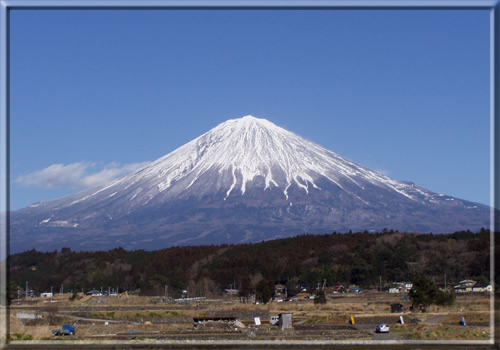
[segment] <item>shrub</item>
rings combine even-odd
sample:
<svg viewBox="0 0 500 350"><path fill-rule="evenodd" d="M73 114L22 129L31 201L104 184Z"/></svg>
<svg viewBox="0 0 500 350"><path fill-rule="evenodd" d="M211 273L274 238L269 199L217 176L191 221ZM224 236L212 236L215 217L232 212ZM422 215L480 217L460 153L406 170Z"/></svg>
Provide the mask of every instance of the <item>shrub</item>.
<svg viewBox="0 0 500 350"><path fill-rule="evenodd" d="M326 304L326 296L324 291L322 290L321 290L317 292L315 297L314 300L314 304Z"/></svg>
<svg viewBox="0 0 500 350"><path fill-rule="evenodd" d="M453 290L451 290L446 292L440 291L438 293L435 302L436 305L439 305L450 306L454 304L456 297L456 296Z"/></svg>

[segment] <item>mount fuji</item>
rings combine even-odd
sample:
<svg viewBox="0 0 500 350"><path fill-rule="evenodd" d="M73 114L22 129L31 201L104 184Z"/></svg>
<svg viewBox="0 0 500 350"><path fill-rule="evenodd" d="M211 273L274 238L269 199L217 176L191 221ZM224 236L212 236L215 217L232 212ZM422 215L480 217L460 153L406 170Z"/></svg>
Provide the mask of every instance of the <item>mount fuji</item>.
<svg viewBox="0 0 500 350"><path fill-rule="evenodd" d="M489 227L490 207L429 191L413 183L397 181L353 162L266 120L247 116L222 123L204 134L131 174L104 185L58 199L40 202L10 213L10 239L11 253L28 249L51 250L67 246L75 250L100 250L121 247L129 249L157 249L175 245L215 244L253 242L307 233L322 233L391 229L404 231L444 233L468 229L477 231L482 227Z"/></svg>

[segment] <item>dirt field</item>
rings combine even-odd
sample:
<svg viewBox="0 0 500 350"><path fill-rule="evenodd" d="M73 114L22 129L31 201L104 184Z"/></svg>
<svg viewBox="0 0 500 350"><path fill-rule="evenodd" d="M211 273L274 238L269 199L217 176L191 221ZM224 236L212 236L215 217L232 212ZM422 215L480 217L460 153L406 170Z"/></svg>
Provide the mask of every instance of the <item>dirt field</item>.
<svg viewBox="0 0 500 350"><path fill-rule="evenodd" d="M427 313L412 313L409 309L409 302L401 299L401 295L373 292L357 295L341 294L327 297L327 304L315 305L312 300L289 302L274 302L264 305L244 304L235 299L203 300L188 302L176 302L167 298L130 296L119 298L115 296L81 296L71 302L68 296L56 295L52 303L46 299L38 298L27 301L15 301L10 309L9 339L11 343L79 340L121 340L164 341L203 340L254 341L277 340L286 341L311 339L329 341L362 340L369 341L392 340L400 341L449 340L465 340L488 341L492 335L490 326L490 299L488 295L459 295L452 307L430 307ZM292 328L283 330L276 325L270 325L270 316L291 312L293 319ZM56 338L51 331L66 323L71 323L76 329L76 335ZM389 324L392 330L387 334L375 334L376 325L383 322ZM402 303L404 312L400 314L391 313L390 304ZM206 318L199 324L195 324L193 318ZM459 325L462 316L466 319L466 326ZM255 317L260 317L261 325L255 325ZM401 315L405 324L399 324Z"/></svg>

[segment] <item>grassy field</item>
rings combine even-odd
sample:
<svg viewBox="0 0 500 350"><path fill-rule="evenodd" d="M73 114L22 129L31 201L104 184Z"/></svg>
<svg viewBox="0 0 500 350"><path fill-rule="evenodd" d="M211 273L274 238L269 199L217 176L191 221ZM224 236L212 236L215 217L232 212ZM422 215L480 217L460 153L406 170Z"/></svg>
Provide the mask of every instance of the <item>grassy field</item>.
<svg viewBox="0 0 500 350"><path fill-rule="evenodd" d="M80 296L71 301L68 296L55 295L53 302L40 298L24 301L15 301L10 309L8 335L10 342L41 341L58 339L65 340L113 339L172 340L201 339L244 340L284 340L303 339L340 340L445 340L490 340L490 299L488 295L458 295L454 305L449 307L430 306L426 313L414 313L409 311L409 302L401 299L401 295L374 292L357 295L341 294L328 296L326 304L316 304L311 300L288 302L272 302L265 305L245 304L233 299L225 299L188 302L177 302L151 297L130 296L126 297ZM293 316L293 328L284 330L269 323L269 316L290 312ZM195 327L192 317L208 317L213 316L233 316L240 322L214 322ZM52 331L65 323L72 323L77 330L74 336L54 337ZM382 322L390 323L391 331L388 335L374 334L375 326ZM393 314L389 306L394 303L403 303L403 314ZM262 325L256 326L253 319L257 316L261 318ZM460 318L465 316L466 326L459 326ZM404 324L399 324L399 315L403 316ZM30 316L42 315L35 319L25 319ZM356 321L350 325L351 316Z"/></svg>

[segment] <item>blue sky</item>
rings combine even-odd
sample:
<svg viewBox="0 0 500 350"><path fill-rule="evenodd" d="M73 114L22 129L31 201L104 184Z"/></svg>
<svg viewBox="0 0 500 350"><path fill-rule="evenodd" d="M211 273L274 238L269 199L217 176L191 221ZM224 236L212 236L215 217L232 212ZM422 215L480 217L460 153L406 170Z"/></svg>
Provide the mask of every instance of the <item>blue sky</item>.
<svg viewBox="0 0 500 350"><path fill-rule="evenodd" d="M485 204L490 200L489 44L489 10L249 10L12 10L10 26L10 147L11 209L15 210L40 200L53 199L111 179L168 153L226 120L250 114L273 122L360 164L398 180L411 181L430 190Z"/></svg>

